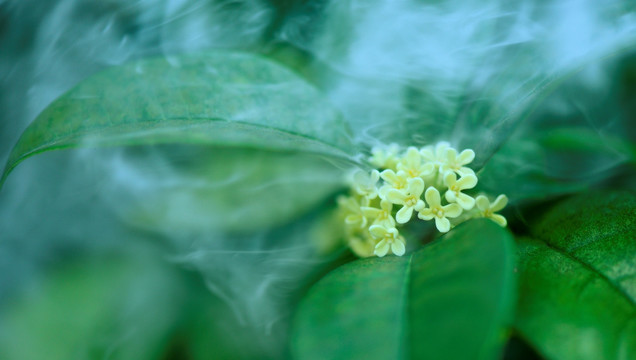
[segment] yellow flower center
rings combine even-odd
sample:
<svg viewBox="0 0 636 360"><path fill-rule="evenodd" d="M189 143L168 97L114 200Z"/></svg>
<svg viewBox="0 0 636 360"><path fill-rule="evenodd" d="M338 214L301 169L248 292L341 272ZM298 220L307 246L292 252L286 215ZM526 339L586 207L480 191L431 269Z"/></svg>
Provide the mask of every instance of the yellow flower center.
<svg viewBox="0 0 636 360"><path fill-rule="evenodd" d="M417 203L419 199L413 195L409 195L405 200L405 206L412 207L414 207Z"/></svg>
<svg viewBox="0 0 636 360"><path fill-rule="evenodd" d="M433 212L437 218L442 218L444 217L444 213L443 209L439 208L435 208L434 210L433 208Z"/></svg>

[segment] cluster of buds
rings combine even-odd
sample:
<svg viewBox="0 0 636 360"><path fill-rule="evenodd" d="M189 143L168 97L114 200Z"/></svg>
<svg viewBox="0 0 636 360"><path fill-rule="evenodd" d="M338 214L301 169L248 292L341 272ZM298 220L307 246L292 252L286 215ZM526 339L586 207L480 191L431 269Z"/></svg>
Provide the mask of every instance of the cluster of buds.
<svg viewBox="0 0 636 360"><path fill-rule="evenodd" d="M396 227L407 223L416 217L425 221L434 221L437 229L443 233L447 232L454 226L471 218L482 217L489 218L505 228L507 222L504 217L496 213L507 205L507 197L501 194L491 203L488 197L484 195L474 197L466 193L475 188L478 182L475 172L467 166L473 161L475 154L473 150L467 149L459 152L446 142L441 142L433 146L420 148L412 147L402 150L396 145L373 149L369 162L377 168L369 172L357 170L350 177L351 192L349 196L341 196L337 200L345 222L347 241L353 252L362 257L377 256L381 257L390 252L399 256L404 255L406 242Z"/></svg>

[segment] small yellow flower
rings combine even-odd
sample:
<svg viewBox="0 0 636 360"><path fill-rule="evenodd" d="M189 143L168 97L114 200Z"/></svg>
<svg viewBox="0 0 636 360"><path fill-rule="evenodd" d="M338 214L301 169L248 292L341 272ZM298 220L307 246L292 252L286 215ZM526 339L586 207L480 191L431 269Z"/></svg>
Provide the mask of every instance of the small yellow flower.
<svg viewBox="0 0 636 360"><path fill-rule="evenodd" d="M433 146L427 146L421 149L420 153L425 161L434 163L438 163L446 161L446 153L450 146L449 142L440 142Z"/></svg>
<svg viewBox="0 0 636 360"><path fill-rule="evenodd" d="M433 163L427 162L423 162L422 156L416 147L409 147L406 152L404 156L397 165L397 169L400 171L404 171L408 177L413 178L430 176L434 172L435 168Z"/></svg>
<svg viewBox="0 0 636 360"><path fill-rule="evenodd" d="M408 185L406 191L404 192L394 189L387 190L386 199L395 204L402 205L404 206L396 213L396 221L401 224L408 222L411 218L414 210L418 211L424 208L425 204L420 198L424 190L424 181L420 178L408 179Z"/></svg>
<svg viewBox="0 0 636 360"><path fill-rule="evenodd" d="M368 207L361 207L363 215L367 218L375 219L373 223L375 225L383 225L393 227L395 226L395 221L392 216L391 213L393 205L390 201L386 200L382 200L380 203L380 208Z"/></svg>
<svg viewBox="0 0 636 360"><path fill-rule="evenodd" d="M473 208L475 203L475 199L468 195L461 192L463 190L475 188L478 180L476 176L470 174L463 176L458 180L455 173L450 171L446 173L444 180L445 184L448 188L445 194L446 200L450 203L457 203L465 210L469 210Z"/></svg>
<svg viewBox="0 0 636 360"><path fill-rule="evenodd" d="M474 171L468 167L464 166L470 163L474 160L475 154L473 150L469 149L464 150L458 155L456 150L452 148L448 148L446 154L446 160L440 168L440 172L445 173L448 171L453 171L461 176L470 175L474 175Z"/></svg>
<svg viewBox="0 0 636 360"><path fill-rule="evenodd" d="M427 220L435 219L435 223L438 230L443 233L450 231L450 221L446 218L454 218L459 216L463 209L457 204L451 204L442 206L439 191L433 187L429 187L425 193L425 198L429 207L420 210L418 216L420 219Z"/></svg>
<svg viewBox="0 0 636 360"><path fill-rule="evenodd" d="M375 247L374 252L378 257L382 257L386 255L390 249L392 253L398 256L402 256L405 252L405 241L403 237L399 235L398 230L393 227L387 227L380 225L372 225L369 229L369 231L373 237L380 240Z"/></svg>
<svg viewBox="0 0 636 360"><path fill-rule="evenodd" d="M363 196L368 199L371 200L377 197L378 193L376 185L380 177L379 171L373 169L370 174L364 171L360 170L356 171L352 176L352 182L354 191L359 195Z"/></svg>
<svg viewBox="0 0 636 360"><path fill-rule="evenodd" d="M343 210L346 224L355 227L364 228L367 224L367 220L362 211L361 206L368 206L368 200L364 198L361 199L362 202L357 201L355 198L351 197L343 196L338 197L338 203L341 209Z"/></svg>
<svg viewBox="0 0 636 360"><path fill-rule="evenodd" d="M398 145L393 143L386 147L374 147L372 150L372 155L369 159L370 163L376 167L380 169L391 169L396 170L396 166L399 160L398 153L400 149Z"/></svg>
<svg viewBox="0 0 636 360"><path fill-rule="evenodd" d="M381 198L385 198L387 191L391 189L395 189L401 191L405 191L408 184L408 177L404 171L399 171L396 173L392 170L388 169L380 173L381 178L385 181L385 185L380 188L379 193Z"/></svg>
<svg viewBox="0 0 636 360"><path fill-rule="evenodd" d="M374 255L375 245L376 247L376 241L371 235L367 228L363 233L355 234L350 234L347 238L347 242L352 251L359 257L369 257Z"/></svg>
<svg viewBox="0 0 636 360"><path fill-rule="evenodd" d="M505 195L499 195L493 203L491 204L487 197L483 195L481 195L476 198L476 205L480 212L482 217L488 218L494 221L501 226L504 227L507 225L507 220L501 215L494 213L503 209L507 205L508 199Z"/></svg>

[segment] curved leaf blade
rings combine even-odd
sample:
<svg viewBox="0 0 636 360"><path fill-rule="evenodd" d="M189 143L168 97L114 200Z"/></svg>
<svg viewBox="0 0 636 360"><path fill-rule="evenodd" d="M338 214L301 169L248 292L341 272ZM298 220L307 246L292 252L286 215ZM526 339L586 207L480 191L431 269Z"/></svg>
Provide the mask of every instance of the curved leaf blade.
<svg viewBox="0 0 636 360"><path fill-rule="evenodd" d="M83 146L110 146L177 143L240 146L276 150L298 150L335 156L347 159L353 149L346 125L340 116L314 88L290 71L257 55L242 53L215 52L210 53L144 60L108 69L89 78L55 101L39 115L25 131L13 149L2 176L3 181L11 170L23 160L35 154L50 150Z"/></svg>
<svg viewBox="0 0 636 360"><path fill-rule="evenodd" d="M312 288L298 311L292 342L292 352L300 359L326 358L339 359L435 358L454 359L478 358L485 359L496 357L504 340L503 333L514 303L513 248L509 233L488 220L474 220L459 227L439 241L419 251L403 257L371 258L350 263L329 274Z"/></svg>
<svg viewBox="0 0 636 360"><path fill-rule="evenodd" d="M540 219L532 230L535 239L524 238L519 240L520 248L521 291L516 326L522 335L547 357L563 359L628 359L636 356L636 244L636 222L634 215L636 208L636 196L627 192L597 192L574 197L558 204Z"/></svg>

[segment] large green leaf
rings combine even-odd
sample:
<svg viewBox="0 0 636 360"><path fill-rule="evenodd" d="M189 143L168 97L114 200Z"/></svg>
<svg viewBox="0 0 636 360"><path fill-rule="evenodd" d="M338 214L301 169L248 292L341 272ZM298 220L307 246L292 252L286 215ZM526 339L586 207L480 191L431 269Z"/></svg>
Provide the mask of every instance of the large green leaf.
<svg viewBox="0 0 636 360"><path fill-rule="evenodd" d="M136 259L109 258L76 263L52 274L20 297L4 303L0 318L0 358L5 359L37 360L42 359L60 360L73 359L163 359L169 345L169 340L182 307L184 291L174 273L152 261Z"/></svg>
<svg viewBox="0 0 636 360"><path fill-rule="evenodd" d="M320 95L318 91L290 71L259 56L242 53L213 52L201 54L143 60L106 70L91 77L58 99L45 109L25 131L12 151L2 177L3 181L11 170L25 158L48 150L82 146L103 146L175 143L225 145L278 150L298 150L334 156L347 159L352 150L348 130L338 114Z"/></svg>
<svg viewBox="0 0 636 360"><path fill-rule="evenodd" d="M531 230L535 239L525 238L519 240L520 248L521 291L516 326L523 337L548 358L561 359L632 359L636 357L636 241L636 195L626 192L602 192L597 191L575 197L562 202L547 212Z"/></svg>
<svg viewBox="0 0 636 360"><path fill-rule="evenodd" d="M292 352L299 359L487 359L496 357L504 340L505 327L510 317L514 301L513 246L509 233L488 220L474 220L460 226L439 240L418 251L402 257L371 258L357 261L341 267L329 274L312 288L298 310L292 341Z"/></svg>

